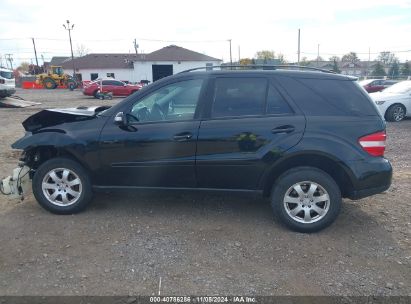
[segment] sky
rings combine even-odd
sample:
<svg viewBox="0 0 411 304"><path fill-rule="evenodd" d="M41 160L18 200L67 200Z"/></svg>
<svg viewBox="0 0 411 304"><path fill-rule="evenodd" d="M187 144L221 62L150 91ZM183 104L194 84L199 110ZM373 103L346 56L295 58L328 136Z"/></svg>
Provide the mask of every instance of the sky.
<svg viewBox="0 0 411 304"><path fill-rule="evenodd" d="M298 29L301 29L301 58L316 59L319 44L319 55L326 60L333 55L340 56L352 51L356 52L360 59L368 60L370 51L371 60L375 59L380 51L392 51L402 61L411 60L411 0L347 0L343 1L321 0L299 1L295 0L279 1L208 0L204 1L193 0L105 1L84 1L72 0L68 2L41 0L43 1L0 0L0 55L5 66L5 54L12 54L15 66L24 61L35 63L33 47L31 38L35 38L39 62L49 61L52 56L70 56L70 46L67 32L62 26L68 19L74 26L72 36L74 52L82 45L90 53L134 53L133 39L136 39L141 53L148 53L169 45L174 44L227 61L230 59L229 38L232 42L232 53L233 61L238 60L240 47L240 58L252 58L259 50L272 50L277 54L281 52L289 62L297 62L297 45Z"/></svg>

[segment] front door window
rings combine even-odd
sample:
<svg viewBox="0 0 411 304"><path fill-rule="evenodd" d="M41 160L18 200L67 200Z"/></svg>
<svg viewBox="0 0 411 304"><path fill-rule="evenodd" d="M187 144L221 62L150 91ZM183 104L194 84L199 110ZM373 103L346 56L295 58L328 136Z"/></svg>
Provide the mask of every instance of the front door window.
<svg viewBox="0 0 411 304"><path fill-rule="evenodd" d="M189 120L193 120L203 83L203 79L194 79L171 84L163 87L151 94L138 101L132 108L129 119L133 122L141 122L176 121Z"/></svg>

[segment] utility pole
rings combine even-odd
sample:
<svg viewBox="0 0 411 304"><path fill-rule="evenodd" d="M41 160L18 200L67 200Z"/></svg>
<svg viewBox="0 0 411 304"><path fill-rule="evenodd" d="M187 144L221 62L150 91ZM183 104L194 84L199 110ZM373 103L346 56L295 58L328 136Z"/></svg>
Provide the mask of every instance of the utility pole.
<svg viewBox="0 0 411 304"><path fill-rule="evenodd" d="M319 56L320 52L319 54L320 44L318 44L317 51L317 67L319 67L319 60L320 54Z"/></svg>
<svg viewBox="0 0 411 304"><path fill-rule="evenodd" d="M35 42L34 38L32 38L33 45L34 49L36 64L37 67L39 67L37 54ZM35 74L36 74L37 69L36 67L34 75Z"/></svg>
<svg viewBox="0 0 411 304"><path fill-rule="evenodd" d="M232 65L232 46L231 45L232 39L228 39L229 44L230 56L230 65Z"/></svg>
<svg viewBox="0 0 411 304"><path fill-rule="evenodd" d="M238 46L238 63L240 66L240 58L241 60L240 53L240 46Z"/></svg>
<svg viewBox="0 0 411 304"><path fill-rule="evenodd" d="M74 24L73 23L70 27L70 23L68 19L66 22L67 23L67 27L64 23L63 26L68 32L69 34L70 47L71 49L71 54L73 69L73 77L76 81L75 70L75 65L73 52L72 43L71 34L71 30L73 30L74 26Z"/></svg>
<svg viewBox="0 0 411 304"><path fill-rule="evenodd" d="M138 50L139 44L138 46L137 42L135 38L133 42L136 55L138 55Z"/></svg>
<svg viewBox="0 0 411 304"><path fill-rule="evenodd" d="M369 46L368 59L367 67L367 71L366 75L368 76L369 72L370 60L370 48Z"/></svg>
<svg viewBox="0 0 411 304"><path fill-rule="evenodd" d="M42 54L41 53L42 62L43 60L43 65L42 72L45 73L46 72L45 65L44 55Z"/></svg>
<svg viewBox="0 0 411 304"><path fill-rule="evenodd" d="M297 50L298 58L298 65L300 62L300 29L298 29L298 52Z"/></svg>

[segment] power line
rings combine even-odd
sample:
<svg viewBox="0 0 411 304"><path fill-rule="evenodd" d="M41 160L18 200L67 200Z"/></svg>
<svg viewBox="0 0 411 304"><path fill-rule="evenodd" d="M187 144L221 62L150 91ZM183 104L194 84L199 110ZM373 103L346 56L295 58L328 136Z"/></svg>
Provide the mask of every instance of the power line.
<svg viewBox="0 0 411 304"><path fill-rule="evenodd" d="M145 41L158 42L179 43L210 43L225 42L228 40L172 40L156 39L137 37L136 39ZM115 39L78 39L78 41L93 42L100 42L121 41L127 41L131 40L127 38L121 39L123 38L117 38ZM59 38L51 38L37 37L33 37L37 40L61 41L66 41L65 39ZM0 40L20 40L33 39L28 37L29 38L0 38Z"/></svg>

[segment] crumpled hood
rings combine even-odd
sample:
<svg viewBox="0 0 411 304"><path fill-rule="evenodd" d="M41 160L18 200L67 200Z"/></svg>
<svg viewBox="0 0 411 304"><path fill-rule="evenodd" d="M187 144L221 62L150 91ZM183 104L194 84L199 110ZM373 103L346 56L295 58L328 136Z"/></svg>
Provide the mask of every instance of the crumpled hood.
<svg viewBox="0 0 411 304"><path fill-rule="evenodd" d="M27 118L22 124L25 130L30 132L34 132L43 128L59 125L63 123L67 123L72 122L83 120L92 119L100 112L110 108L109 106L98 106L96 107L79 107L75 108L53 109L47 109L39 112Z"/></svg>

